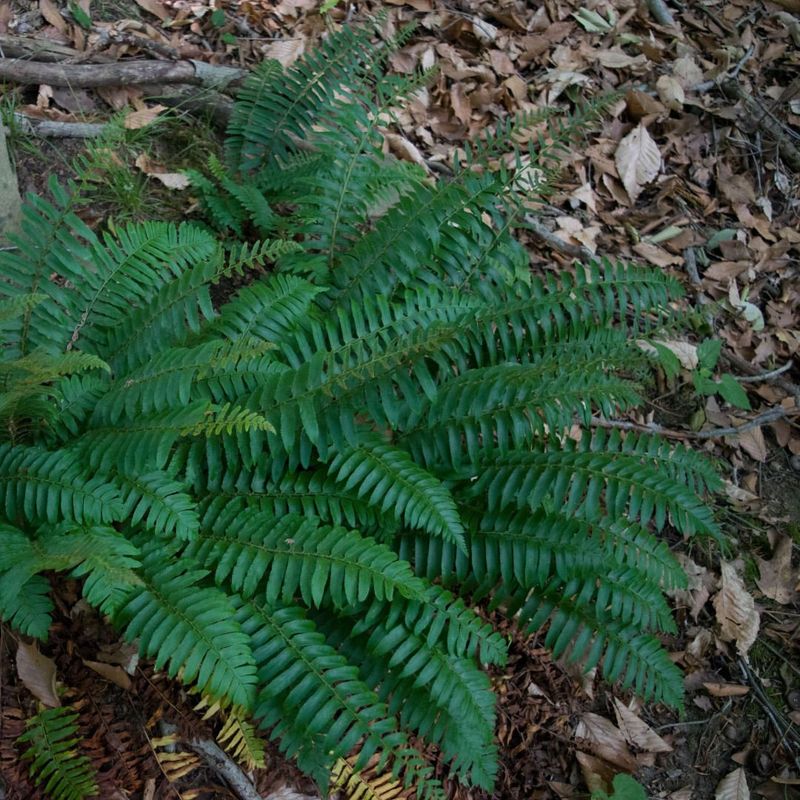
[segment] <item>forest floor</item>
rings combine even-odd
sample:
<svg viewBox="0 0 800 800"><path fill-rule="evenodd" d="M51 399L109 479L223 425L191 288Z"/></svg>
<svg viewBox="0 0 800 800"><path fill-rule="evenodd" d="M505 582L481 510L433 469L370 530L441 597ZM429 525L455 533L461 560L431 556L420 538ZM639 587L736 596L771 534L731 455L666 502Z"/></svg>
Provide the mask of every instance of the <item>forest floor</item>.
<svg viewBox="0 0 800 800"><path fill-rule="evenodd" d="M386 133L386 149L436 172L485 128L517 111L552 105L568 108L614 89L620 97L564 154L563 173L547 203L536 207L539 230L526 233L535 272L568 270L576 253L637 260L680 277L698 321L693 334L664 344L675 355L677 376L662 379L643 412L619 422L695 445L718 459L726 486L717 513L735 547L725 555L703 543L672 542L690 576L689 589L673 596L679 633L666 644L686 675L687 713L638 704L630 697L551 660L537 638L509 630L511 659L493 678L500 699L498 730L502 765L495 799L524 800L586 797L620 771L636 774L651 798L679 800L800 797L800 437L800 0L709 0L705 2L408 0L340 4L322 16L319 0L251 0L213 5L197 0L80 0L63 7L58 0L0 0L0 47L22 36L80 51L70 60L156 58L190 59L247 67L267 57L289 66L334 26L357 23L384 9L386 35L411 21L418 25L412 38L389 62L398 74L436 65L438 73ZM59 614L46 652L96 725L85 732L88 751L99 770L105 798L236 798L216 773L189 751L177 751L165 737L211 737L217 724L194 709L197 700L133 657L112 631L80 604L75 586L68 582L58 589ZM124 118L121 134L95 163L103 200L90 224L110 213L116 220L168 213L182 218L194 201L179 172L200 164L220 140L207 119L166 111L133 86L94 90L8 83L0 100L22 191L46 192L46 176L70 177L70 163L85 147L78 139L36 139L22 132L18 115L59 122L103 122L116 112ZM9 636L0 635L0 798L39 798L28 782L13 745L32 703L12 664ZM315 789L272 749L253 779L264 796L280 786L312 794ZM699 395L689 375L704 370L715 377L731 373L745 390ZM712 333L723 342L719 363L709 365L696 343ZM672 12L672 24L652 16L655 6ZM486 797L454 786L453 798Z"/></svg>

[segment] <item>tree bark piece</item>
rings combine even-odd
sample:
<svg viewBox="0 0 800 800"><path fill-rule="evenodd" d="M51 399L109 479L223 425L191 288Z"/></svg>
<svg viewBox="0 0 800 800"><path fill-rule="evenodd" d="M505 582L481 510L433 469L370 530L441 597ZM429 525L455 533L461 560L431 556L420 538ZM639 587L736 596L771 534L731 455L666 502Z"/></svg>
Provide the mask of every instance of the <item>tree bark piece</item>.
<svg viewBox="0 0 800 800"><path fill-rule="evenodd" d="M210 65L200 61L182 61L172 62L156 60L140 60L98 64L69 64L49 63L17 59L1 58L0 63L0 80L31 85L46 84L59 87L82 88L180 83L219 89L239 83L246 75L246 71L231 67Z"/></svg>
<svg viewBox="0 0 800 800"><path fill-rule="evenodd" d="M675 26L675 21L670 10L667 6L664 0L647 0L647 6L650 13L657 23L664 26Z"/></svg>
<svg viewBox="0 0 800 800"><path fill-rule="evenodd" d="M14 114L14 121L24 133L43 138L94 138L102 135L106 129L106 125L101 123L68 122L33 118L18 112Z"/></svg>

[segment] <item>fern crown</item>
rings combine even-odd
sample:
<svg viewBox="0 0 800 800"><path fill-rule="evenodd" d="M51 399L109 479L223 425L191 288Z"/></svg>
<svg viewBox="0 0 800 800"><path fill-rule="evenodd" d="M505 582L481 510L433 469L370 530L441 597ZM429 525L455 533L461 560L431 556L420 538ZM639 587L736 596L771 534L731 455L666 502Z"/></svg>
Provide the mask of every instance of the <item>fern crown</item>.
<svg viewBox="0 0 800 800"><path fill-rule="evenodd" d="M439 783L409 737L419 735L437 746L456 779L490 789L496 773L495 708L484 665L505 663L505 641L474 608L477 601L544 635L555 656L578 662L650 699L680 706L682 679L656 636L675 627L662 592L685 579L659 531L670 525L685 535L719 535L703 497L719 481L705 459L653 437L606 432L591 421L638 403L649 356L634 343L655 334L680 290L669 276L604 260L537 277L512 230L523 225L531 188L519 172L529 162L541 170L543 192L564 144L598 109L581 109L569 121L528 113L499 127L440 180L383 154L381 127L427 76L396 80L381 71L392 42L375 45L367 28L340 32L287 72L273 61L257 67L242 89L227 135L224 157L191 176L210 224L143 222L100 234L80 220L81 189L52 182L50 199L30 197L16 250L0 252L0 324L3 328L0 465L0 614L17 631L46 640L52 608L45 574L57 569L82 579L84 595L164 670L260 725L321 784L344 781L341 758L358 770L374 758L425 797L440 796ZM244 287L229 294L235 276L245 276Z"/></svg>

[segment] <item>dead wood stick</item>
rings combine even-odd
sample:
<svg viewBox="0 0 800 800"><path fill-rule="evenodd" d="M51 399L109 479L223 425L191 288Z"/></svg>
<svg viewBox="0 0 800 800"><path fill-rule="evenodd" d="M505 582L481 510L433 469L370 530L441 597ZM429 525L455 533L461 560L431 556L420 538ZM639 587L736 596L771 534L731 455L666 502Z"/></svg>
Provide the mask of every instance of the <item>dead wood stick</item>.
<svg viewBox="0 0 800 800"><path fill-rule="evenodd" d="M699 431L683 431L666 428L656 423L643 424L620 420L609 420L601 418L593 417L590 424L596 427L651 433L656 433L667 438L684 440L688 439L703 440L739 435L749 430L762 427L778 420L794 416L800 413L800 409L788 410L779 405L765 411L739 426L722 427Z"/></svg>
<svg viewBox="0 0 800 800"><path fill-rule="evenodd" d="M579 259L583 261L592 261L597 257L588 248L566 242L548 229L535 217L531 215L526 215L525 220L526 228L532 232L554 250L575 259Z"/></svg>
<svg viewBox="0 0 800 800"><path fill-rule="evenodd" d="M722 353L722 357L731 364L735 366L747 375L754 376L760 375L761 371L755 366L745 359L725 349ZM775 377L770 381L796 399L795 400L800 408L800 387L787 379Z"/></svg>
<svg viewBox="0 0 800 800"><path fill-rule="evenodd" d="M38 39L31 37L13 36L5 34L0 34L0 58L20 58L31 59L41 62L57 62L80 55L80 52L72 48L54 43L44 39Z"/></svg>
<svg viewBox="0 0 800 800"><path fill-rule="evenodd" d="M37 119L18 112L13 114L15 122L24 133L43 138L95 138L102 135L106 130L106 125L101 123L68 122L53 120Z"/></svg>
<svg viewBox="0 0 800 800"><path fill-rule="evenodd" d="M225 779L232 791L242 800L263 800L262 796L256 790L252 783L236 763L232 761L222 749L213 741L196 739L187 742L190 747L202 756L209 766L213 770Z"/></svg>
<svg viewBox="0 0 800 800"><path fill-rule="evenodd" d="M62 64L3 58L0 61L0 80L23 84L46 84L59 87L86 88L156 84L172 84L179 83L218 89L241 82L247 73L243 70L231 67L211 65L199 61L189 60L173 62L154 60L137 60L99 64Z"/></svg>

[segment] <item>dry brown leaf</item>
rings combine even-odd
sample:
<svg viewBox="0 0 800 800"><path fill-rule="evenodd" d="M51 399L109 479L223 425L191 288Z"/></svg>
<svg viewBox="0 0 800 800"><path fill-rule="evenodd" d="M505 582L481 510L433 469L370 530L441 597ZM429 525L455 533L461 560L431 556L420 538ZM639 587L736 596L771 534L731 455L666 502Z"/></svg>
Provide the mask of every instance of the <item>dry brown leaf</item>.
<svg viewBox="0 0 800 800"><path fill-rule="evenodd" d="M685 89L690 89L702 82L704 77L702 70L691 56L684 56L675 60L673 64L673 74L678 83Z"/></svg>
<svg viewBox="0 0 800 800"><path fill-rule="evenodd" d="M739 654L746 655L758 635L761 617L756 609L754 599L746 590L742 581L732 563L723 561L721 565L721 589L713 599L717 620L720 626L720 637L725 641L735 641Z"/></svg>
<svg viewBox="0 0 800 800"><path fill-rule="evenodd" d="M176 190L182 190L187 188L190 184L189 177L182 173L169 172L165 167L152 161L146 154L140 154L136 159L134 163L143 173L159 181L168 188Z"/></svg>
<svg viewBox="0 0 800 800"><path fill-rule="evenodd" d="M126 115L123 122L125 129L131 130L135 130L143 128L152 123L162 111L166 110L166 107L162 105L155 105L155 106L132 112Z"/></svg>
<svg viewBox="0 0 800 800"><path fill-rule="evenodd" d="M738 684L726 683L704 682L703 686L709 694L715 697L722 697L743 696L749 693L749 687Z"/></svg>
<svg viewBox="0 0 800 800"><path fill-rule="evenodd" d="M716 789L715 796L715 800L750 800L750 793L746 778L744 769L740 767L730 773L720 781Z"/></svg>
<svg viewBox="0 0 800 800"><path fill-rule="evenodd" d="M617 697L613 701L618 727L627 742L645 752L652 753L660 753L671 752L673 748L651 728L623 703Z"/></svg>
<svg viewBox="0 0 800 800"><path fill-rule="evenodd" d="M759 571L760 575L756 583L765 596L783 605L791 603L796 599L797 593L796 587L800 576L800 571L792 569L792 552L793 542L791 536L780 534L777 539L771 560L758 559Z"/></svg>
<svg viewBox="0 0 800 800"><path fill-rule="evenodd" d="M644 117L654 114L663 114L666 110L663 104L646 93L636 90L630 90L626 96L626 104L629 114L637 121Z"/></svg>
<svg viewBox="0 0 800 800"><path fill-rule="evenodd" d="M67 34L69 29L69 25L63 17L55 4L52 0L40 0L39 5L39 9L42 15L47 22L55 27L61 34Z"/></svg>
<svg viewBox="0 0 800 800"><path fill-rule="evenodd" d="M469 101L466 96L462 83L455 83L451 86L450 93L450 98L453 111L457 119L464 125L469 125L472 109Z"/></svg>
<svg viewBox="0 0 800 800"><path fill-rule="evenodd" d="M762 463L766 462L768 454L767 448L762 429L757 427L751 428L737 435L737 441L740 447L754 459Z"/></svg>
<svg viewBox="0 0 800 800"><path fill-rule="evenodd" d="M650 183L657 176L661 166L661 156L659 148L641 123L619 142L615 156L615 162L621 180L632 202L635 202L646 184Z"/></svg>
<svg viewBox="0 0 800 800"><path fill-rule="evenodd" d="M683 264L683 257L670 253L663 248L650 242L641 241L634 245L632 249L640 256L654 266L665 267Z"/></svg>
<svg viewBox="0 0 800 800"><path fill-rule="evenodd" d="M261 49L264 59L273 59L277 61L284 67L289 67L303 55L306 43L304 39L299 37L289 39L279 40L265 44Z"/></svg>
<svg viewBox="0 0 800 800"><path fill-rule="evenodd" d="M386 133L384 137L388 146L390 151L399 159L415 163L427 169L424 158L417 147L406 138L398 134Z"/></svg>
<svg viewBox="0 0 800 800"><path fill-rule="evenodd" d="M598 758L586 753L578 751L576 757L582 773L584 781L589 790L593 793L606 792L610 790L614 775L617 770L613 769L609 764Z"/></svg>
<svg viewBox="0 0 800 800"><path fill-rule="evenodd" d="M620 69L641 66L647 63L647 59L645 55L630 56L618 48L613 49L599 50L593 52L594 57L602 66L612 69Z"/></svg>
<svg viewBox="0 0 800 800"><path fill-rule="evenodd" d="M121 667L112 665L102 662L83 660L84 665L96 672L104 678L125 690L130 690L132 683L130 678L126 672Z"/></svg>
<svg viewBox="0 0 800 800"><path fill-rule="evenodd" d="M656 83L656 87L660 100L669 108L676 111L681 111L685 100L685 95L683 87L677 79L671 76L666 75L662 75Z"/></svg>
<svg viewBox="0 0 800 800"><path fill-rule="evenodd" d="M583 713L575 731L575 737L584 740L594 754L600 758L628 772L635 771L638 765L634 756L630 750L622 733L610 720L591 712Z"/></svg>
<svg viewBox="0 0 800 800"><path fill-rule="evenodd" d="M136 0L136 3L143 9L164 22L171 19L171 15L165 6L158 0Z"/></svg>
<svg viewBox="0 0 800 800"><path fill-rule="evenodd" d="M60 706L61 702L56 691L56 666L54 661L40 652L36 643L30 644L20 641L16 656L16 664L18 677L30 692L45 705L52 708Z"/></svg>

